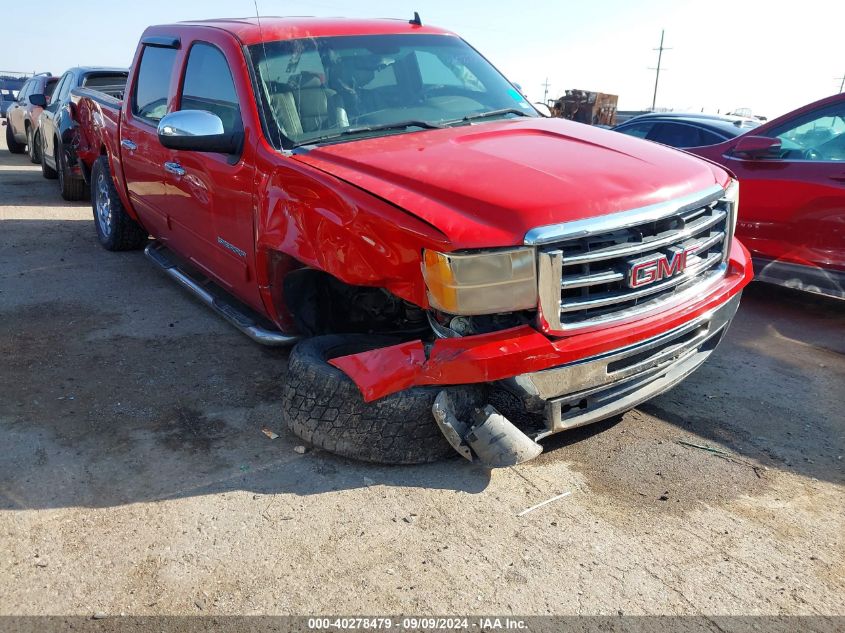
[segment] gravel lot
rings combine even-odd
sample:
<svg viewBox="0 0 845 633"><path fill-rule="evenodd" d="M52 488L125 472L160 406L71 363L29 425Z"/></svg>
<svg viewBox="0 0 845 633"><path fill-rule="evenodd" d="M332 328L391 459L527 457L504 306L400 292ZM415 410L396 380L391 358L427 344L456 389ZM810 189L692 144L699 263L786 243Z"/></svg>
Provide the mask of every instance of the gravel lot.
<svg viewBox="0 0 845 633"><path fill-rule="evenodd" d="M542 457L522 466L488 473L457 459L423 467L375 467L316 452L296 453L297 440L281 428L278 401L288 352L262 349L195 302L148 264L141 253L108 254L96 242L89 204L63 203L54 181L46 181L25 156L12 155L0 147L0 502L0 614L458 614L845 614L845 304L753 283L725 342L703 368L676 389L619 419L551 438ZM571 494L522 517L518 512L568 490ZM679 444L679 440L715 447L718 454ZM265 425L280 433L273 441L260 432Z"/></svg>

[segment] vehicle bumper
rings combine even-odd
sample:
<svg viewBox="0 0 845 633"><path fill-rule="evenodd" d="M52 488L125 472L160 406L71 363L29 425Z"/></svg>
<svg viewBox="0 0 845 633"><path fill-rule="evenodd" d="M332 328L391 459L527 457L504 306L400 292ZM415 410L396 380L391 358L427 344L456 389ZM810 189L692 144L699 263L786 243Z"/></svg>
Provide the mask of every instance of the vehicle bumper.
<svg viewBox="0 0 845 633"><path fill-rule="evenodd" d="M542 371L523 374L501 382L503 386L522 399L528 411L545 412L545 427L529 434L535 440L550 434L598 421L624 412L676 385L701 365L719 344L738 308L741 292L718 307L697 317L686 324L663 334L622 349Z"/></svg>
<svg viewBox="0 0 845 633"><path fill-rule="evenodd" d="M743 245L733 239L726 275L698 297L636 322L623 324L592 332L551 339L528 325L488 334L437 340L428 350L420 340L334 359L330 363L345 372L356 384L368 402L413 386L500 382L515 390L519 384L530 390L533 383L539 399L551 408L547 413L554 429L561 430L613 415L669 388L700 365L718 341L737 308L741 291L753 278L750 255ZM572 407L588 397L596 404L580 419ZM606 375L609 368L621 368L620 381ZM584 376L600 376L603 370L606 374L598 383ZM556 386L539 389L540 383ZM625 358L631 359L632 366L625 365ZM533 400L526 396L526 404Z"/></svg>

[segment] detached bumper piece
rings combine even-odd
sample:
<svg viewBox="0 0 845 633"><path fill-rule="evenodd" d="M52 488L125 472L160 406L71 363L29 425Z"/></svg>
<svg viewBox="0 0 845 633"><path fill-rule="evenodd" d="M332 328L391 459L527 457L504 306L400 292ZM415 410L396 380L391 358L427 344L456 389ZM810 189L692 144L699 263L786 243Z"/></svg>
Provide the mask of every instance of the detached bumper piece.
<svg viewBox="0 0 845 633"><path fill-rule="evenodd" d="M555 433L605 419L624 412L676 385L700 366L718 345L737 310L741 296L737 294L720 307L666 333L623 349L553 368L520 375L498 383L519 397L529 411L544 413L545 428L523 432L489 405L468 421L458 420L446 394L442 391L434 402L433 415L446 439L464 457L489 468L514 465L535 458L543 449L536 441Z"/></svg>
<svg viewBox="0 0 845 633"><path fill-rule="evenodd" d="M447 391L441 391L436 398L432 408L433 415L441 431L455 450L471 462L477 462L488 468L512 466L534 458L542 452L542 447L532 440L490 405L476 411L468 423L457 418Z"/></svg>

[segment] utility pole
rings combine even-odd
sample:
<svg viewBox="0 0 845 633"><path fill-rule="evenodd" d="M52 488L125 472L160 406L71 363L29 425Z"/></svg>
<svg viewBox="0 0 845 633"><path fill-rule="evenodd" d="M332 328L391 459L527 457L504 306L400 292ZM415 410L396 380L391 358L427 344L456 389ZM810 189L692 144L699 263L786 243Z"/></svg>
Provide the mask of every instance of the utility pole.
<svg viewBox="0 0 845 633"><path fill-rule="evenodd" d="M548 90L550 86L550 84L548 78L548 76L543 84L540 85L544 87L544 97L543 101L544 105L547 104L548 100Z"/></svg>
<svg viewBox="0 0 845 633"><path fill-rule="evenodd" d="M659 77L661 68L662 56L662 52L665 50L671 50L671 48L667 48L663 46L664 40L665 30L661 30L661 37L660 44L659 48L653 49L659 52L658 57L658 61L656 69L656 75L654 89L652 108L652 111L654 111L656 106L656 99L658 87Z"/></svg>
<svg viewBox="0 0 845 633"><path fill-rule="evenodd" d="M843 88L845 88L845 75L842 76L844 77L836 78L837 79L841 80L839 91L839 93L842 93L843 92Z"/></svg>

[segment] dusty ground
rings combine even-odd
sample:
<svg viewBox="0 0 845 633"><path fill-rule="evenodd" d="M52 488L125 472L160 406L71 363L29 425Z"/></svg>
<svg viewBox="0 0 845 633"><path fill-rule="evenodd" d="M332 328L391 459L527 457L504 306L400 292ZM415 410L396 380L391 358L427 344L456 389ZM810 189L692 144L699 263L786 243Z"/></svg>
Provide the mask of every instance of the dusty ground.
<svg viewBox="0 0 845 633"><path fill-rule="evenodd" d="M55 182L43 180L38 168L0 148L0 614L134 614L503 613L532 614L845 614L845 441L845 305L770 287L751 286L727 339L706 366L680 387L615 421L553 438L538 461L489 474L458 459L424 467L390 468L359 464L319 452L295 453L296 439L280 428L277 400L286 370L286 352L263 350L197 304L152 268L140 253L108 254L97 245L89 205L62 203ZM566 491L573 494L520 518L521 510ZM729 457L681 445L678 440L717 447ZM272 442L259 431L266 424L281 434Z"/></svg>

